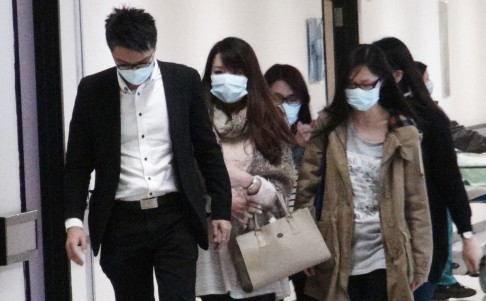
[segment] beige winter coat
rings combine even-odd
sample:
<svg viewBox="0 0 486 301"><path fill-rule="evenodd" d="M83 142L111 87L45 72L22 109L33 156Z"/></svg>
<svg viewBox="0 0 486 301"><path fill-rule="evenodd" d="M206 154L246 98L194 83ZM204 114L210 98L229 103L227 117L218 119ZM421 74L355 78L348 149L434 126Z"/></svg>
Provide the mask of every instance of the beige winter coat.
<svg viewBox="0 0 486 301"><path fill-rule="evenodd" d="M388 300L413 301L413 295L409 286L410 282L419 280L426 281L430 267L432 255L432 235L429 209L421 159L420 134L414 126L408 125L396 129L387 133L383 147L383 155L379 173L381 188L378 195L381 227L386 261ZM347 163L346 148L347 133L345 126L339 126L329 134L326 156L326 168L324 204L318 226L333 256L331 267L317 266L317 276L307 278L306 293L316 299L334 301L349 300L347 289L350 268L351 246L353 234L353 195ZM318 174L323 146L323 136L319 135L310 140L305 152L299 175L296 203L297 208L312 207L317 184L320 178ZM322 114L318 120L318 125L326 121Z"/></svg>

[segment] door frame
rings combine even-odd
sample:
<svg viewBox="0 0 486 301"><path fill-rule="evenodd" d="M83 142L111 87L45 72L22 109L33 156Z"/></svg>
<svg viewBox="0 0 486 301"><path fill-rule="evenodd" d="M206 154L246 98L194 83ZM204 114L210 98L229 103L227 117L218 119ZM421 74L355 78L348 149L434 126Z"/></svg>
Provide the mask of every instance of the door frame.
<svg viewBox="0 0 486 301"><path fill-rule="evenodd" d="M324 23L324 31L325 47L327 99L328 106L334 97L336 81L338 77L340 62L347 58L348 54L359 44L358 0L322 0Z"/></svg>
<svg viewBox="0 0 486 301"><path fill-rule="evenodd" d="M32 1L33 9L36 71L38 118L39 154L42 225L44 260L45 300L54 301L71 301L70 269L64 246L66 237L64 225L64 214L62 193L63 187L64 143L62 89L59 16L59 0L46 0L44 1Z"/></svg>

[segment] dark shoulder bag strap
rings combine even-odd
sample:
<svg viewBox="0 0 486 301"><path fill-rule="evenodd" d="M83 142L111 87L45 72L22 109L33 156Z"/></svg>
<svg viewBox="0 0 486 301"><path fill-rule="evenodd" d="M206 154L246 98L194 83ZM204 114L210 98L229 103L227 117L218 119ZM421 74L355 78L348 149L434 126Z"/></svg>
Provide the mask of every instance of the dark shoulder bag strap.
<svg viewBox="0 0 486 301"><path fill-rule="evenodd" d="M326 154L327 150L328 138L327 134L324 134L323 149L323 154L321 158L320 171L320 178L314 199L314 204L316 217L316 221L319 221L321 217L321 212L323 207L324 201L325 184L326 168Z"/></svg>

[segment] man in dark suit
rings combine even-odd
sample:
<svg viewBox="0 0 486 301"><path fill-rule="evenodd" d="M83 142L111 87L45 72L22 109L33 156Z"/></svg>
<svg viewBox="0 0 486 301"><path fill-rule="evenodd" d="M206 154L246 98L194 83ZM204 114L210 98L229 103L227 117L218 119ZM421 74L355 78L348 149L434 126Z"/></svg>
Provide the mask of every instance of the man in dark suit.
<svg viewBox="0 0 486 301"><path fill-rule="evenodd" d="M198 253L197 244L204 249L208 248L207 217L200 174L204 178L206 191L211 198L212 236L220 249L226 244L230 234L231 195L230 182L220 148L213 134L206 107L200 98L200 77L196 71L185 66L157 61L154 57L157 34L154 18L143 10L123 7L112 12L106 20L106 38L116 66L82 79L79 85L70 128L66 158L64 186L67 237L66 248L69 258L82 266L83 260L78 248L86 251L86 239L82 222L87 204L88 189L91 172L95 171L94 189L89 200L88 222L91 246L95 255L101 250L100 265L113 285L117 300L154 300L153 270L157 279L160 300L195 300L194 294L196 263Z"/></svg>

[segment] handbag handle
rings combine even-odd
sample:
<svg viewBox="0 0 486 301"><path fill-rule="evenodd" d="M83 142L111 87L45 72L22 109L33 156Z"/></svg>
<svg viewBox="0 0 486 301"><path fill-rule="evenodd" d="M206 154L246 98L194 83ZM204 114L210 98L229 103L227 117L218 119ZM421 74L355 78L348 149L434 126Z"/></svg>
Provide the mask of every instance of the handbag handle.
<svg viewBox="0 0 486 301"><path fill-rule="evenodd" d="M291 228L293 233L296 234L300 232L299 228L297 226L294 221L292 214L288 211L288 206L285 201L283 195L279 192L277 191L276 195L281 207L282 207L285 213L285 217ZM254 221L255 223L255 227L254 231L255 231L261 232L261 228L258 222L258 220L256 214L253 214ZM259 235L255 232L258 238Z"/></svg>

